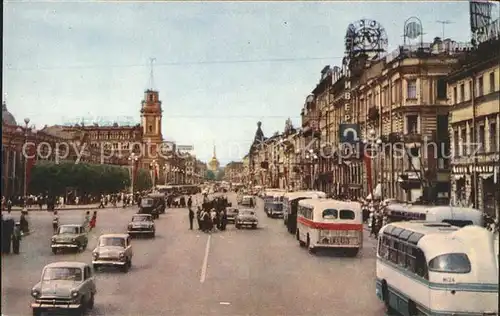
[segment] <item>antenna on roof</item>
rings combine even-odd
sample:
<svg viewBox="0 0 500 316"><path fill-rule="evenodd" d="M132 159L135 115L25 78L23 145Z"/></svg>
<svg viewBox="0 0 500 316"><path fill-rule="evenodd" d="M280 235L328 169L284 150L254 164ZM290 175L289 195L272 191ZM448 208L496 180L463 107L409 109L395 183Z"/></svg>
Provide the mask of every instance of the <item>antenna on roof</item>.
<svg viewBox="0 0 500 316"><path fill-rule="evenodd" d="M447 20L438 20L435 22L442 24L442 41L446 40L445 39L445 25L451 24L454 22Z"/></svg>
<svg viewBox="0 0 500 316"><path fill-rule="evenodd" d="M152 57L150 59L149 57L150 65L150 74L149 83L149 87L152 91L154 88L154 63L156 60L156 58Z"/></svg>

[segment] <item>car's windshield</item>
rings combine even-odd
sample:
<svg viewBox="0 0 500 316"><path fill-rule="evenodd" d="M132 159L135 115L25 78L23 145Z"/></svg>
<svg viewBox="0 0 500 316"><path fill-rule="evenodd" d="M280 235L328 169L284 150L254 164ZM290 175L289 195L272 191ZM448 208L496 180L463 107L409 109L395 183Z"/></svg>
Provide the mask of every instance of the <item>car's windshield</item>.
<svg viewBox="0 0 500 316"><path fill-rule="evenodd" d="M110 246L125 247L125 239L120 237L103 237L100 239L99 246Z"/></svg>
<svg viewBox="0 0 500 316"><path fill-rule="evenodd" d="M59 226L58 233L61 234L77 234L79 230L79 228L75 226L61 226L60 228Z"/></svg>
<svg viewBox="0 0 500 316"><path fill-rule="evenodd" d="M81 268L67 267L51 267L46 269L45 270L42 277L42 281L64 280L69 281L82 281L82 272Z"/></svg>
<svg viewBox="0 0 500 316"><path fill-rule="evenodd" d="M143 222L148 221L151 219L147 216L134 216L132 219L133 222Z"/></svg>
<svg viewBox="0 0 500 316"><path fill-rule="evenodd" d="M240 210L239 215L246 216L253 216L256 214L252 211L241 211Z"/></svg>

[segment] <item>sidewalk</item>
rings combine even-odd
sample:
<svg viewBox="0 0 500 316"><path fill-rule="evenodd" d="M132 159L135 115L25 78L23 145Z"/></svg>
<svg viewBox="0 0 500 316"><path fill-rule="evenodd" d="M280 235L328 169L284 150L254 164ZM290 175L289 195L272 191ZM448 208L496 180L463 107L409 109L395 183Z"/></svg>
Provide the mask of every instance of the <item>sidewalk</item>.
<svg viewBox="0 0 500 316"><path fill-rule="evenodd" d="M65 205L62 207L56 207L54 211L78 210L95 209L99 209L99 203L94 203L96 204L75 205ZM28 211L47 211L47 207L48 206L44 205L41 210L38 205L35 206L35 205L30 208L28 208ZM111 204L107 203L109 204L105 207L105 209L110 208L121 208L121 203L117 204L117 206L116 207ZM21 211L23 208L19 206L13 206L11 211Z"/></svg>

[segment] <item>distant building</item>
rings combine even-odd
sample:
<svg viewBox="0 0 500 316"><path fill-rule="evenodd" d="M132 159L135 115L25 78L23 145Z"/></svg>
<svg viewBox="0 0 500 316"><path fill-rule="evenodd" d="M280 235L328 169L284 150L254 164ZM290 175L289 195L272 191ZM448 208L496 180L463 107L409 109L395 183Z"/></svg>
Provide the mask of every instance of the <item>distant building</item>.
<svg viewBox="0 0 500 316"><path fill-rule="evenodd" d="M224 171L224 180L225 180L232 183L243 183L243 180L244 166L243 162L230 162L225 166Z"/></svg>

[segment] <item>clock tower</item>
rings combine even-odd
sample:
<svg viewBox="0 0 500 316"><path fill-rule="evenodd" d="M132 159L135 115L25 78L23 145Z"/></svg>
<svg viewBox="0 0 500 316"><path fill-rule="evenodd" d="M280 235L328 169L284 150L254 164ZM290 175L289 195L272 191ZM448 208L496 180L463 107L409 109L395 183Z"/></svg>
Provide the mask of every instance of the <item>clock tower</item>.
<svg viewBox="0 0 500 316"><path fill-rule="evenodd" d="M142 159L143 166L147 167L154 160L160 158L156 151L160 150L163 138L161 130L162 122L162 113L161 102L159 99L159 92L148 88L144 94L144 98L141 103L141 123L143 144L145 149L143 160Z"/></svg>

